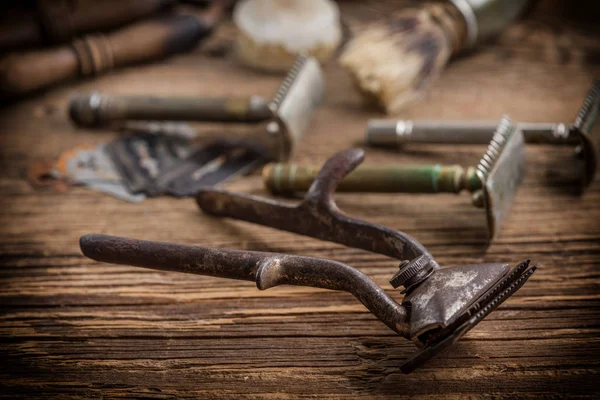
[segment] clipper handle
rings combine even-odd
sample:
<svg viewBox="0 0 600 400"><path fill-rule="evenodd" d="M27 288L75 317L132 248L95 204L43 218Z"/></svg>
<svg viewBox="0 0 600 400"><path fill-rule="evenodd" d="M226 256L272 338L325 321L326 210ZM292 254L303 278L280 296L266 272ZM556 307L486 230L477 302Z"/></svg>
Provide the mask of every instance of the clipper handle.
<svg viewBox="0 0 600 400"><path fill-rule="evenodd" d="M295 256L273 253L212 248L140 240L104 235L93 234L80 237L80 246L84 255L96 261L135 266L159 270L180 272L242 280L255 281L258 288L262 290L285 284L346 291L352 294L386 325L396 332L405 336L408 330L406 324L408 315L406 308L395 301L373 281L361 272L343 263L311 257Z"/></svg>
<svg viewBox="0 0 600 400"><path fill-rule="evenodd" d="M407 165L405 166L385 166L381 167L369 166L361 166L349 173L338 187L337 191L356 192L414 193L458 193L465 189L472 192L481 189L481 181L476 175L474 168L468 168L466 172L463 168L457 165L448 166L436 165ZM300 166L293 164L268 164L263 170L263 177L265 185L271 192L277 194L303 191L307 191L317 175L318 169L308 166Z"/></svg>

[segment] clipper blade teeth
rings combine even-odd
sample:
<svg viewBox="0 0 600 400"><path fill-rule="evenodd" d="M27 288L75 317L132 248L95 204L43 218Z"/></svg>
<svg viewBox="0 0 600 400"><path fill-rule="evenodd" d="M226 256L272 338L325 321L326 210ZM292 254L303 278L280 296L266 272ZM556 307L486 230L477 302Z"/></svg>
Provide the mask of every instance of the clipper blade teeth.
<svg viewBox="0 0 600 400"><path fill-rule="evenodd" d="M590 128L590 125L593 124L598 116L600 105L600 79L596 79L593 85L589 90L586 96L573 125L575 129L587 132Z"/></svg>
<svg viewBox="0 0 600 400"><path fill-rule="evenodd" d="M278 109L285 98L304 65L305 65L308 59L307 55L299 54L294 63L281 84L269 106L274 113Z"/></svg>
<svg viewBox="0 0 600 400"><path fill-rule="evenodd" d="M473 316L472 320L476 321L480 320L484 318L513 294L522 287L535 271L537 269L537 265L522 273L516 280L515 280L508 285L505 290L500 293L485 305Z"/></svg>
<svg viewBox="0 0 600 400"><path fill-rule="evenodd" d="M504 116L498 125L490 143L485 153L477 166L477 170L478 174L482 180L486 180L488 176L494 167L502 152L508 140L514 131L514 127L510 118Z"/></svg>

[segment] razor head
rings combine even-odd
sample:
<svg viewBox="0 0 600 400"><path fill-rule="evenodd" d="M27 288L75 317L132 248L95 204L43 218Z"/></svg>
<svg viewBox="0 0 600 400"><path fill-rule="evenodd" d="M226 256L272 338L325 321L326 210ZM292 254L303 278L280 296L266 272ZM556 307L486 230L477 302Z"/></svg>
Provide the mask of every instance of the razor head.
<svg viewBox="0 0 600 400"><path fill-rule="evenodd" d="M522 183L525 173L525 163L524 140L522 131L515 126L509 118L504 116L498 125L487 150L478 164L476 173L482 183L482 190L483 202L486 212L489 240L494 239L503 221L508 214L518 187Z"/></svg>
<svg viewBox="0 0 600 400"><path fill-rule="evenodd" d="M531 267L528 259L511 270L507 264L483 264L441 269L437 271L405 297L403 303L411 307L410 326L411 337L421 348L400 367L402 373L409 373L419 366L456 342L490 313L523 286L536 269L537 265Z"/></svg>
<svg viewBox="0 0 600 400"><path fill-rule="evenodd" d="M283 147L278 161L287 161L291 154L296 144L300 139L311 120L317 108L323 101L325 92L324 77L318 61L313 57L299 55L269 105L269 109L273 112L274 120L267 125L267 132L272 135L280 135L283 139Z"/></svg>
<svg viewBox="0 0 600 400"><path fill-rule="evenodd" d="M600 79L597 79L591 88L588 92L572 127L573 132L578 135L581 141L581 152L583 165L582 169L583 173L582 180L582 190L586 189L593 181L597 171L600 155L600 124L596 122L600 114Z"/></svg>

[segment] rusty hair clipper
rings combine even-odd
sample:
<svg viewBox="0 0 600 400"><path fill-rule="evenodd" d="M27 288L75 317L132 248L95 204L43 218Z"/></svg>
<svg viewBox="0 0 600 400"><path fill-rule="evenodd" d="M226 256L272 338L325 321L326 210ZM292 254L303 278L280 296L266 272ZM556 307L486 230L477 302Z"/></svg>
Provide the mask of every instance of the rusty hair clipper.
<svg viewBox="0 0 600 400"><path fill-rule="evenodd" d="M476 167L469 167L465 169L458 165L421 165L361 166L347 176L340 185L339 191L405 193L459 193L464 190L471 192L474 206L485 209L489 238L494 239L504 219L507 215L518 187L522 181L525 173L525 161L523 135L520 129L513 125L508 117L504 117L497 126L486 151ZM284 194L307 190L317 175L317 170L309 166L280 163L264 166L263 175L266 187L273 193Z"/></svg>
<svg viewBox="0 0 600 400"><path fill-rule="evenodd" d="M596 121L600 115L600 79L596 79L589 90L579 111L573 123L519 123L518 127L523 133L525 142L558 145L577 145L576 155L581 163L580 183L583 192L591 184L597 172L600 155L600 125ZM435 121L387 120L375 119L369 121L366 133L367 142L374 146L400 146L411 143L448 144L480 144L489 142L497 122L489 121Z"/></svg>
<svg viewBox="0 0 600 400"><path fill-rule="evenodd" d="M403 372L408 373L455 342L521 287L537 268L525 260L514 268L502 263L467 265L442 269L423 245L405 233L348 216L339 210L333 198L334 191L343 178L363 160L364 152L359 149L349 149L335 155L326 162L302 202L297 205L285 204L255 196L236 194L220 190L206 189L201 191L197 198L200 208L209 214L242 220L386 255L400 261L399 269L389 282L395 287L403 286L405 295L399 304L368 277L350 266L333 260L302 256L262 252L210 248L146 241L101 235L86 235L81 238L80 243L83 254L97 261L236 279L255 281L258 288L262 290L283 284L307 286L350 292L368 309L392 330L415 343L420 349L400 367Z"/></svg>

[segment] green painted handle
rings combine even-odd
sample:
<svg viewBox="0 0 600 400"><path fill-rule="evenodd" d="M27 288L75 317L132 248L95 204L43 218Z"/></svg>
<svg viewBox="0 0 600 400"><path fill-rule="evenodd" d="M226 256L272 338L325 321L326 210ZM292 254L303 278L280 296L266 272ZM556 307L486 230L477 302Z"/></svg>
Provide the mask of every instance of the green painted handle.
<svg viewBox="0 0 600 400"><path fill-rule="evenodd" d="M458 193L465 189L472 192L482 188L481 181L477 176L474 168L468 168L466 172L463 168L457 165L448 166L436 165L407 165L403 166L361 166L346 176L337 190L349 192L377 192L400 193ZM268 164L263 171L263 177L265 185L271 192L276 194L303 191L308 190L318 172L318 168L293 164Z"/></svg>

